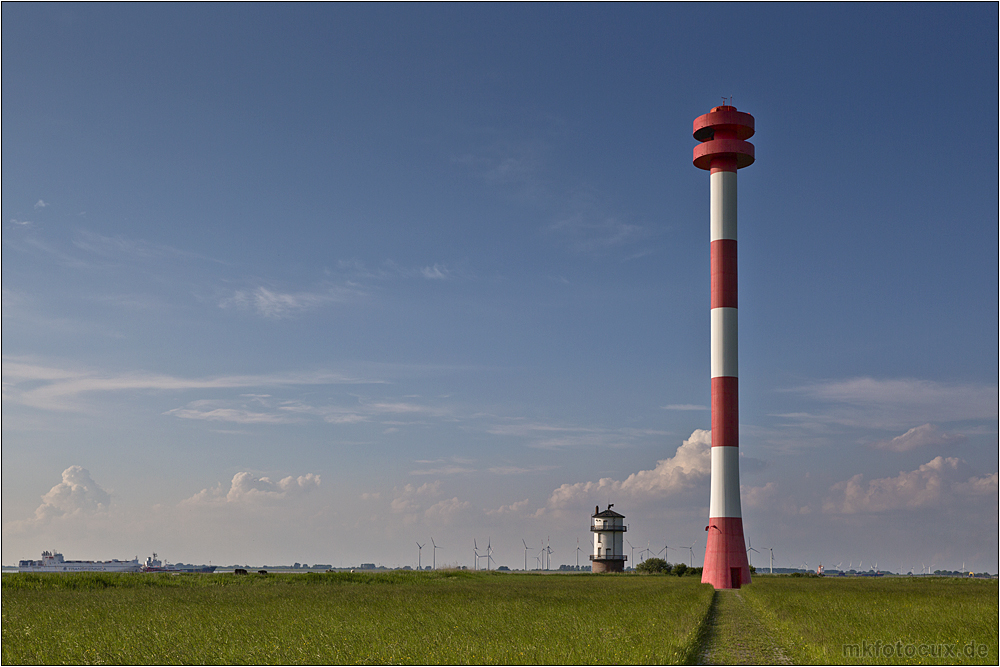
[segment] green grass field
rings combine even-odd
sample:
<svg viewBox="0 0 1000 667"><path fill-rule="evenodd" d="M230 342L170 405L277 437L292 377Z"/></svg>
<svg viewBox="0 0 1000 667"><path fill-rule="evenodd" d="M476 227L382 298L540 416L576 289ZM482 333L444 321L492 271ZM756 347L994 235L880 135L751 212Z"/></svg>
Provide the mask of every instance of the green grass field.
<svg viewBox="0 0 1000 667"><path fill-rule="evenodd" d="M706 623L714 592L694 577L506 574L461 571L397 572L373 574L203 575L80 574L72 575L4 575L2 579L2 664L98 663L477 664L690 664L702 654ZM759 577L739 593L795 663L997 664L997 582L942 579L803 579ZM926 644L987 645L986 657L843 657L843 645L863 642Z"/></svg>
<svg viewBox="0 0 1000 667"><path fill-rule="evenodd" d="M996 581L948 578L803 578L758 576L751 585L740 592L796 664L994 664L998 663L998 589Z"/></svg>
<svg viewBox="0 0 1000 667"><path fill-rule="evenodd" d="M3 577L2 663L135 663L512 664L637 664L678 663L691 660L697 645L697 631L712 598L712 591L693 578L568 575L550 576L436 571L432 573L319 574L259 576L209 575L7 575Z"/></svg>

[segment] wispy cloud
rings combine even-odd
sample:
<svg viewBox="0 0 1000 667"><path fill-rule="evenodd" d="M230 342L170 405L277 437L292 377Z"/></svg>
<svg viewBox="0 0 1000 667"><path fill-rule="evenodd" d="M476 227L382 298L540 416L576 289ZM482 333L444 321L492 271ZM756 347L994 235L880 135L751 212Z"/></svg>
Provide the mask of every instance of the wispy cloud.
<svg viewBox="0 0 1000 667"><path fill-rule="evenodd" d="M34 205L34 208L37 209L43 208L49 206L49 204L40 198Z"/></svg>
<svg viewBox="0 0 1000 667"><path fill-rule="evenodd" d="M317 309L332 303L345 303L363 296L363 292L356 288L331 286L319 291L281 292L261 286L251 290L239 290L219 301L220 308L233 308L241 310L250 310L266 318L273 319L286 318Z"/></svg>
<svg viewBox="0 0 1000 667"><path fill-rule="evenodd" d="M938 423L966 420L995 420L998 415L998 389L996 385L945 383L914 379L881 380L863 377L854 379L817 382L787 390L799 393L829 406L818 413L824 418L845 425L893 429L927 422Z"/></svg>
<svg viewBox="0 0 1000 667"><path fill-rule="evenodd" d="M37 408L53 410L81 410L78 400L83 394L93 393L148 390L172 391L269 387L303 385L360 384L380 381L350 377L336 373L320 372L290 373L266 375L226 376L191 378L139 372L114 374L87 369L72 369L40 364L19 357L3 357L3 400Z"/></svg>
<svg viewBox="0 0 1000 667"><path fill-rule="evenodd" d="M451 271L445 266L437 264L431 266L425 267L420 270L421 275L425 278L433 280L444 280L450 277Z"/></svg>
<svg viewBox="0 0 1000 667"><path fill-rule="evenodd" d="M163 258L206 261L218 264L228 264L225 261L199 253L176 248L168 245L155 243L139 239L132 239L120 236L111 237L84 230L78 233L77 238L73 240L73 245L83 251L106 258L116 258L144 261L156 258Z"/></svg>
<svg viewBox="0 0 1000 667"><path fill-rule="evenodd" d="M453 475L477 472L477 468L473 464L473 460L459 457L449 457L449 458L429 460L417 460L415 463L422 466L430 466L415 469L410 472L411 475Z"/></svg>
<svg viewBox="0 0 1000 667"><path fill-rule="evenodd" d="M178 418L211 421L218 421L242 424L280 424L291 423L297 420L291 415L277 413L257 412L244 409L214 407L210 407L213 401L196 401L183 408L170 410L164 413Z"/></svg>
<svg viewBox="0 0 1000 667"><path fill-rule="evenodd" d="M488 468L487 472L497 475L515 475L530 474L546 472L559 468L559 466L551 465L536 465L534 466L497 466Z"/></svg>
<svg viewBox="0 0 1000 667"><path fill-rule="evenodd" d="M659 431L626 428L618 429L608 429L592 427L557 425L534 422L515 422L503 424L495 424L487 427L487 432L495 435L522 438L526 440L526 446L544 449L554 449L580 447L626 447L641 439L665 434Z"/></svg>

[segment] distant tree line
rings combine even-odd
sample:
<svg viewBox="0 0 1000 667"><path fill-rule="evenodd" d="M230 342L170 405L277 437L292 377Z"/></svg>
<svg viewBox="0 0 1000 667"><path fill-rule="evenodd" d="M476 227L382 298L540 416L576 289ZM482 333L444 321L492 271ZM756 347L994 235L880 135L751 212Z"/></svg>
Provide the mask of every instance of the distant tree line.
<svg viewBox="0 0 1000 667"><path fill-rule="evenodd" d="M638 565L634 571L644 574L665 574L677 576L701 576L703 568L699 567L690 567L683 563L672 564L661 558L648 558Z"/></svg>

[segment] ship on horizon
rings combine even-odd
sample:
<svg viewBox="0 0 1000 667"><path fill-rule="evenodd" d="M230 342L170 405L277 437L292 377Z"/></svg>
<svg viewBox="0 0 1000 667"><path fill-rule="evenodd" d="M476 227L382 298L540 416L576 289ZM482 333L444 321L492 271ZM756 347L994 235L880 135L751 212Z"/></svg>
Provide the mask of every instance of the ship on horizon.
<svg viewBox="0 0 1000 667"><path fill-rule="evenodd" d="M131 560L121 560L115 559L108 561L78 560L65 560L62 554L57 552L43 551L41 560L20 560L18 566L18 572L142 572L142 567L137 557Z"/></svg>

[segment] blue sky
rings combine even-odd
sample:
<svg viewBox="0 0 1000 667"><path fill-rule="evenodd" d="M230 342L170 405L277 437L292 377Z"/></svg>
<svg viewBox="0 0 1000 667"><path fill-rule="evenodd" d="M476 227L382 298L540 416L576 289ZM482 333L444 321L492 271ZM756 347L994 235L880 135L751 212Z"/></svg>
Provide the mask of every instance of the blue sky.
<svg viewBox="0 0 1000 667"><path fill-rule="evenodd" d="M691 165L691 122L727 97L756 118L756 164L739 172L741 475L746 535L756 549L773 548L777 566L827 565L998 570L997 410L998 342L997 6L992 4L848 5L59 5L6 3L3 10L3 563L53 548L83 559L159 554L185 562L416 565L416 543L435 538L439 563L472 565L474 541L492 540L498 562L516 568L550 539L554 564L586 562L591 508L611 502L628 518L630 544L701 564L708 507L709 349L708 176Z"/></svg>

